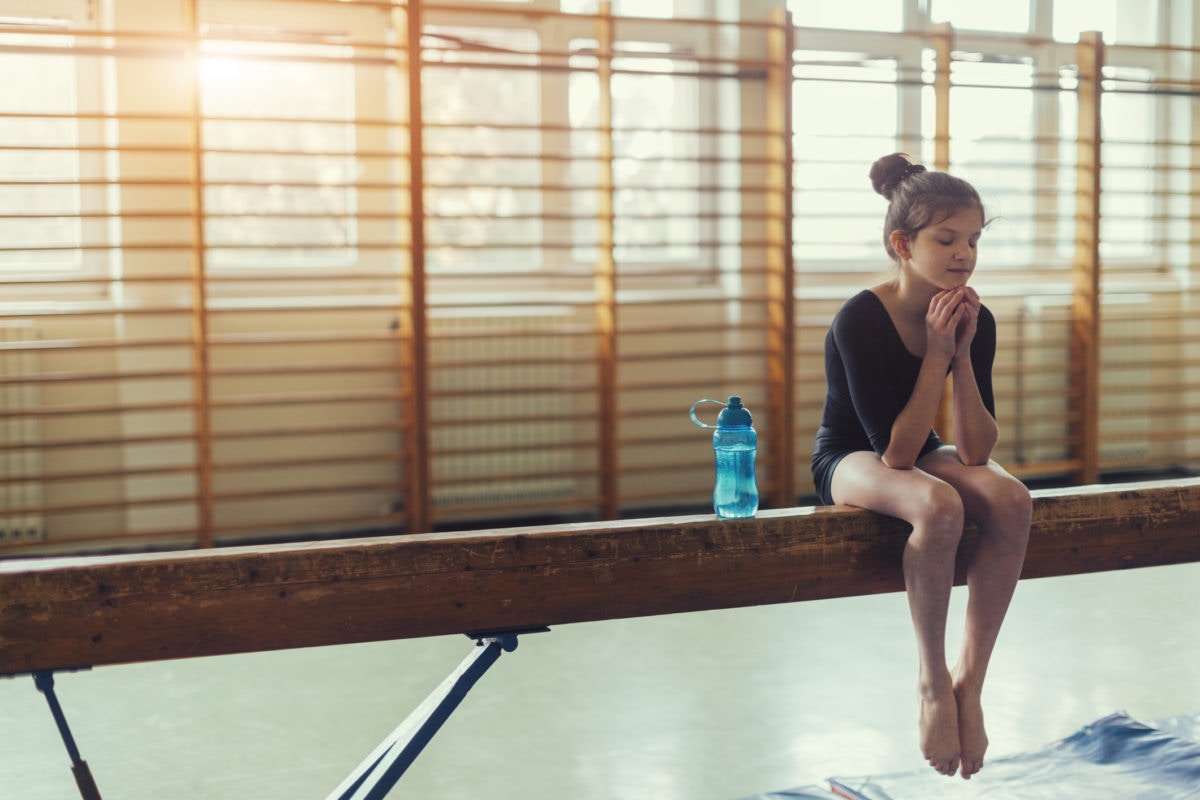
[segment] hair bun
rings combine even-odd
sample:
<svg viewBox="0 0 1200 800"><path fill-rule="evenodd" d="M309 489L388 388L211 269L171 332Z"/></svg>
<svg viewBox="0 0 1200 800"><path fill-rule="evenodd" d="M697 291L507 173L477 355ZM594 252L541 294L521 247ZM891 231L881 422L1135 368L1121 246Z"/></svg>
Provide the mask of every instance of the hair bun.
<svg viewBox="0 0 1200 800"><path fill-rule="evenodd" d="M879 159L873 164L869 174L874 190L879 194L891 201L896 190L902 182L913 175L926 172L926 167L918 163L912 162L907 154L901 153L894 153Z"/></svg>

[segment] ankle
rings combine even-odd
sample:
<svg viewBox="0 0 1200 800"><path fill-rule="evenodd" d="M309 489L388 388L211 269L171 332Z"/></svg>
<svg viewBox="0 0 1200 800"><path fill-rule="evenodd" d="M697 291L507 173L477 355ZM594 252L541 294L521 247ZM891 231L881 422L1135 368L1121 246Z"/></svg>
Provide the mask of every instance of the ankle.
<svg viewBox="0 0 1200 800"><path fill-rule="evenodd" d="M961 697L969 695L977 697L981 696L983 685L983 675L966 670L960 669L956 669L953 674L952 684L955 695Z"/></svg>
<svg viewBox="0 0 1200 800"><path fill-rule="evenodd" d="M918 680L918 693L922 699L931 700L937 700L955 692L956 683L948 671L922 671Z"/></svg>

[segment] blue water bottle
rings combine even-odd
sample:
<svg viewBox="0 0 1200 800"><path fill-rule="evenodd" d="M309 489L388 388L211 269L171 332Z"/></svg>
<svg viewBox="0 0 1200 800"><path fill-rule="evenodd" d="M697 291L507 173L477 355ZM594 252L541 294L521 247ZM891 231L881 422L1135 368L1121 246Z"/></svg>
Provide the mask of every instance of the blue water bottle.
<svg viewBox="0 0 1200 800"><path fill-rule="evenodd" d="M709 399L698 400L691 408L690 417L698 427L714 429L713 440L716 468L713 496L714 512L720 518L742 518L755 516L758 506L758 495L755 472L757 437L749 410L743 405L739 396L730 396L727 403ZM703 423L696 417L696 407L704 402L723 406L715 426Z"/></svg>

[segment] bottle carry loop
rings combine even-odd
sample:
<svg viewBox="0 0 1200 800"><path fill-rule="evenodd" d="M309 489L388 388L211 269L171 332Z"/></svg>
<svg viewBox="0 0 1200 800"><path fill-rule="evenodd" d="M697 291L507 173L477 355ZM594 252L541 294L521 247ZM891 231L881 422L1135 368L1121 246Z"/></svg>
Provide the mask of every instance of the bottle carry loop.
<svg viewBox="0 0 1200 800"><path fill-rule="evenodd" d="M704 403L709 403L718 405L725 409L727 403L711 399L702 399L694 403L689 412L689 415L694 424L699 427L709 429L715 429L719 427L718 425L710 425L702 422L697 418L696 411L696 407Z"/></svg>

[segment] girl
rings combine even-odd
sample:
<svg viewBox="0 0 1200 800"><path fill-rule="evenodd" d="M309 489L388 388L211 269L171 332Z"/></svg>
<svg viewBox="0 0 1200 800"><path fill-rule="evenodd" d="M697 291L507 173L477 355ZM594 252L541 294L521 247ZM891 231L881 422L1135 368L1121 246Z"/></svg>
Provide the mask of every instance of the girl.
<svg viewBox="0 0 1200 800"><path fill-rule="evenodd" d="M899 153L878 159L869 173L874 189L890 202L884 225L884 247L897 266L890 279L849 299L835 317L825 343L827 394L813 454L814 481L822 503L852 505L900 518L913 526L903 554L903 571L919 656L919 734L922 753L937 772L969 778L981 768L988 742L980 703L986 668L1021 570L1030 527L1031 501L1026 487L989 458L997 439L991 376L996 331L994 317L967 284L976 266L978 240L986 221L978 192L963 179L928 170ZM976 524L981 536L967 572L968 599L963 647L954 669L947 667L945 631L957 550L966 520ZM932 429L947 374L951 374L953 445L944 445Z"/></svg>

